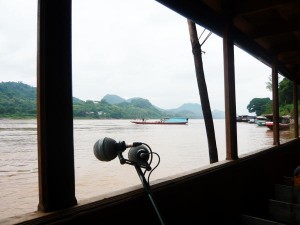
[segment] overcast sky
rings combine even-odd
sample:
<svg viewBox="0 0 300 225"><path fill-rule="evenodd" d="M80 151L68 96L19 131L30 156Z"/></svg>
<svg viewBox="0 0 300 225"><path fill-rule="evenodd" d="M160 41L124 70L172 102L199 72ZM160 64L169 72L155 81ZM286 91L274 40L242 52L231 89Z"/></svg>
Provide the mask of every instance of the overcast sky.
<svg viewBox="0 0 300 225"><path fill-rule="evenodd" d="M139 97L147 99L153 104L161 108L167 109L176 108L185 103L200 103L200 99L197 85L193 58L186 19L153 0L112 0L108 1L96 0L73 0L73 23L72 27L73 37L73 95L83 100L100 100L105 94L115 94L124 98ZM36 86L36 50L37 0L0 0L0 81L21 81L32 86ZM235 48L235 63L237 114L248 114L247 106L251 99L257 97L271 97L271 92L266 89L266 83L271 73L271 69L237 48ZM205 52L203 56L204 70L212 109L224 110L224 87L222 39L215 35L211 35L201 49ZM203 28L197 25L198 34L202 34Z"/></svg>

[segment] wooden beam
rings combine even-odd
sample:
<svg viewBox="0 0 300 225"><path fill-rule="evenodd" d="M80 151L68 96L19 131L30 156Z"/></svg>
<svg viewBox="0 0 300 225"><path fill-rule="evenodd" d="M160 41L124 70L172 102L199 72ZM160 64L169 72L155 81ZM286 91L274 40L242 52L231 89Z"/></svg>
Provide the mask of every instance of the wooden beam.
<svg viewBox="0 0 300 225"><path fill-rule="evenodd" d="M65 208L76 205L75 190L74 159L73 134L72 88L71 44L71 0L38 0L38 38L37 77L38 83L37 87L38 95L38 151L39 183L39 201L38 210L47 212Z"/></svg>
<svg viewBox="0 0 300 225"><path fill-rule="evenodd" d="M272 65L272 87L273 105L273 143L274 145L278 145L280 144L279 125L279 107L278 88L278 70L277 65L278 64L274 63Z"/></svg>
<svg viewBox="0 0 300 225"><path fill-rule="evenodd" d="M226 160L233 160L238 159L237 137L236 114L236 108L235 85L235 77L234 54L234 50L233 37L231 32L232 25L229 21L225 27L224 31L223 40L224 67L224 74L225 96L225 108L226 130Z"/></svg>
<svg viewBox="0 0 300 225"><path fill-rule="evenodd" d="M255 1L254 5L252 1L239 1L238 4L237 2L239 11L238 12L239 14L244 16L249 15L260 13L271 10L275 10L281 8L292 7L296 5L295 1L293 0L287 0L283 2L284 1L278 0L274 0L272 1L261 1L260 3L256 2Z"/></svg>
<svg viewBox="0 0 300 225"><path fill-rule="evenodd" d="M294 136L295 138L299 138L299 123L298 116L299 118L298 99L298 86L296 82L294 80L293 85L293 98L294 112L293 110L294 114Z"/></svg>
<svg viewBox="0 0 300 225"><path fill-rule="evenodd" d="M295 35L295 38L293 40L289 40L288 43L282 41L282 43L279 43L275 45L270 47L270 49L278 55L280 54L284 54L292 52L299 51L300 49L300 44L298 40Z"/></svg>
<svg viewBox="0 0 300 225"><path fill-rule="evenodd" d="M274 36L286 34L290 34L300 29L300 26L298 22L292 22L292 21L287 24L286 21L281 20L280 24L275 23L270 25L264 29L260 30L256 30L255 32L251 32L250 35L252 38L257 39L267 38L271 36Z"/></svg>

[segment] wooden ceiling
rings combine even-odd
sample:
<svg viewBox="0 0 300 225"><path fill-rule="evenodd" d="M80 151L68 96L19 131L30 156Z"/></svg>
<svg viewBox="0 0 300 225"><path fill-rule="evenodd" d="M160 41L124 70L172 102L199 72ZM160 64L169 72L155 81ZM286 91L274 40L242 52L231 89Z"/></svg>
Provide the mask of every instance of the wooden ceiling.
<svg viewBox="0 0 300 225"><path fill-rule="evenodd" d="M220 36L222 35L226 21L232 21L233 25L233 33L235 45L252 55L264 63L270 66L274 63L278 64L279 73L300 84L300 0L176 0L156 0L159 2Z"/></svg>

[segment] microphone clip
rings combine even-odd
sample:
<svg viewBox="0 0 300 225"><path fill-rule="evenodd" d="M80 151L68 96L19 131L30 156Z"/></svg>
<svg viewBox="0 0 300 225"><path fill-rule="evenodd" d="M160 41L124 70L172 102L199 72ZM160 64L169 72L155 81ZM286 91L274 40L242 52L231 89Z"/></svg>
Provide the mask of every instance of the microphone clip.
<svg viewBox="0 0 300 225"><path fill-rule="evenodd" d="M118 152L122 152L126 150L127 147L125 141L121 141L123 142L120 142L117 144Z"/></svg>
<svg viewBox="0 0 300 225"><path fill-rule="evenodd" d="M119 151L118 156L120 163L120 164L124 165L122 164L127 164L131 165L138 166L147 170L148 171L150 171L152 169L150 165L149 166L148 162L142 163L144 164L136 162L135 162L124 158L121 151L120 153Z"/></svg>

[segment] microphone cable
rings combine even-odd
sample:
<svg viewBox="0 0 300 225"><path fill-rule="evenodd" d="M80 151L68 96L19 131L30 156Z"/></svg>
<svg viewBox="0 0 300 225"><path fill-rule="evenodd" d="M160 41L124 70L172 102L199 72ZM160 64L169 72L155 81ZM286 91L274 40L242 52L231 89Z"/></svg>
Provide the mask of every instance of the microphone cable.
<svg viewBox="0 0 300 225"><path fill-rule="evenodd" d="M149 164L150 166L153 160L153 154L154 154L158 157L158 161L156 165L151 169L148 175L147 180L148 185L150 185L150 177L153 171L157 168L160 163L160 157L158 153L152 151L151 147L147 144L145 143L141 143L148 147L150 152L149 155L150 153L150 159ZM144 175L145 176L147 171L145 168Z"/></svg>
<svg viewBox="0 0 300 225"><path fill-rule="evenodd" d="M147 181L150 186L150 176L155 169L157 168L160 163L160 157L158 153L154 152L151 153L154 154L158 157L158 161L154 168L149 172L147 180Z"/></svg>

